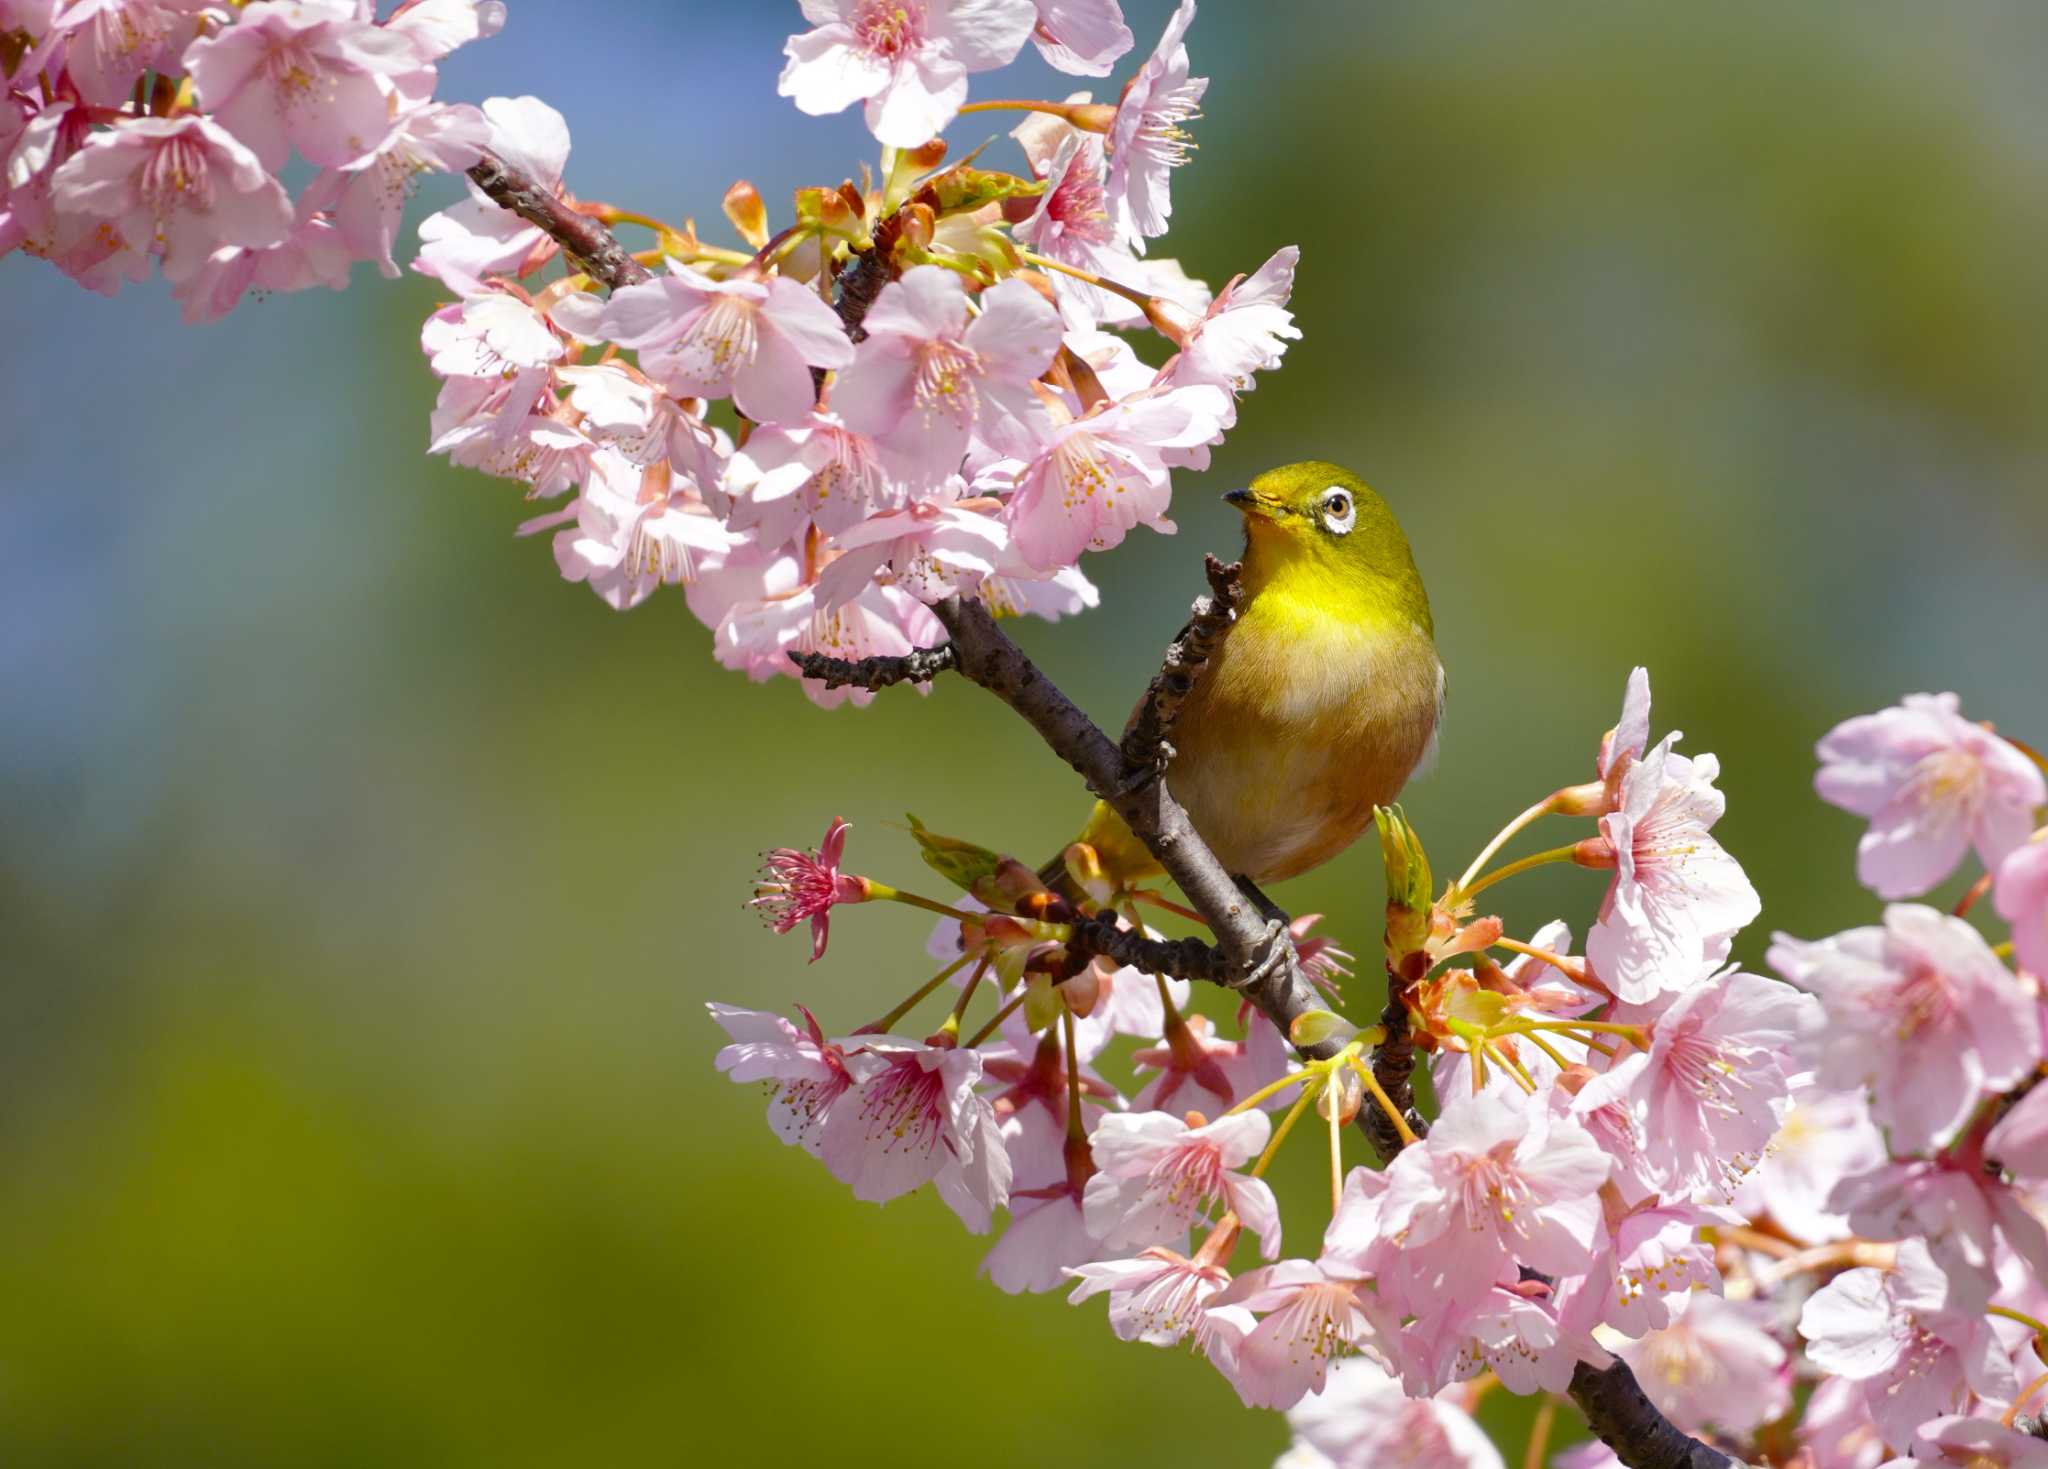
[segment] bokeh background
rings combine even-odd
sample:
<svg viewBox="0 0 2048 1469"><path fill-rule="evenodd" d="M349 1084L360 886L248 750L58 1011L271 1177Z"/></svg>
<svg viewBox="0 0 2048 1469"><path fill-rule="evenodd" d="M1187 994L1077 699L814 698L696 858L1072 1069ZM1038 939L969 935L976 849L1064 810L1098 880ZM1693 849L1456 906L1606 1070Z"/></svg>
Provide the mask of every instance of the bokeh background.
<svg viewBox="0 0 2048 1469"><path fill-rule="evenodd" d="M707 998L778 1008L799 997L838 1026L870 1018L927 973L911 914L848 912L816 968L740 908L756 853L850 817L861 868L915 879L900 813L1036 858L1070 836L1081 793L1018 721L964 684L831 713L720 671L676 596L622 617L555 577L545 543L514 541L515 491L423 457L432 384L414 343L435 291L417 278L247 305L221 326L185 330L160 287L104 301L17 257L0 282L0 1455L10 1464L558 1465L568 1463L1265 1464L1286 1440L1277 1416L1245 1412L1200 1361L1112 1341L1097 1306L1004 1297L974 1277L984 1247L924 1194L876 1211L766 1134L759 1094L716 1077ZM1270 463L1314 455L1357 465L1403 515L1433 593L1452 694L1440 765L1407 802L1441 867L1462 861L1505 816L1585 770L1634 662L1653 668L1658 721L1724 758L1728 839L1767 897L1747 958L1773 925L1815 935L1871 916L1850 872L1855 823L1810 796L1811 741L1833 721L1916 689L1957 689L1972 714L2048 738L2048 11L2026 3L1655 6L1290 2L1206 7L1191 50L1214 83L1165 249L1214 282L1299 241L1302 340L1252 397L1212 474L1180 480L1180 530L1095 559L1101 612L1024 638L1087 707L1118 720L1199 586L1199 553L1236 543L1220 493ZM717 196L742 175L775 202L872 154L854 118L806 120L773 93L795 6L519 1L505 35L454 58L444 95L543 94L571 121L575 190L718 227ZM1277 894L1367 950L1378 929L1378 862L1363 848ZM1568 870L1506 890L1516 920L1587 915L1598 884ZM1316 1166L1304 1155L1284 1191L1297 1231L1316 1229ZM1031 59L984 96L1060 86ZM1145 47L1169 6L1126 0Z"/></svg>

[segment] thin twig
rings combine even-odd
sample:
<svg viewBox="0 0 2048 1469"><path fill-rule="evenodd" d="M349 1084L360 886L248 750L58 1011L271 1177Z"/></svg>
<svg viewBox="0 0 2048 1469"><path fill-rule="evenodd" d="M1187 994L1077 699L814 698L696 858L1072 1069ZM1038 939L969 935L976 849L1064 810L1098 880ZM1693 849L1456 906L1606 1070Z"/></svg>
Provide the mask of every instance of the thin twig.
<svg viewBox="0 0 2048 1469"><path fill-rule="evenodd" d="M534 225L557 242L574 262L611 291L653 279L650 271L632 257L604 225L577 210L557 193L496 155L486 152L478 163L467 170L467 176L496 204Z"/></svg>
<svg viewBox="0 0 2048 1469"><path fill-rule="evenodd" d="M786 654L806 678L821 681L827 689L850 686L873 690L905 682L923 683L957 665L953 645L945 642L934 647L916 649L906 655L876 655L858 660L848 660L817 653L792 651Z"/></svg>

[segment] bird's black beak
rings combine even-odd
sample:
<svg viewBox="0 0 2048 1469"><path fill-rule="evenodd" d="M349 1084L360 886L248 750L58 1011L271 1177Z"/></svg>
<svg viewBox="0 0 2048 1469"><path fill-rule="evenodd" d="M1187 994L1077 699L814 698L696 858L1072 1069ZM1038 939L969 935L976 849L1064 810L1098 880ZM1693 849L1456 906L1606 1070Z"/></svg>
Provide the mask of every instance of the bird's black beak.
<svg viewBox="0 0 2048 1469"><path fill-rule="evenodd" d="M1285 504L1278 498L1262 494L1248 488L1237 488L1226 492L1222 497L1226 503L1231 504L1247 515L1255 515L1268 519L1275 518L1284 512Z"/></svg>

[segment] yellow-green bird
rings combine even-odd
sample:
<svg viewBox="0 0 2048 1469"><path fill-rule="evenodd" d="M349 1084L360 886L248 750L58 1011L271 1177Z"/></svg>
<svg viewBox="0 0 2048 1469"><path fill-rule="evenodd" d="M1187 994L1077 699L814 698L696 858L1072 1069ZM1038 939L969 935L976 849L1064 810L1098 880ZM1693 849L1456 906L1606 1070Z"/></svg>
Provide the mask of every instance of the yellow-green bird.
<svg viewBox="0 0 2048 1469"><path fill-rule="evenodd" d="M1253 885L1293 877L1332 859L1373 826L1373 808L1391 803L1433 747L1446 689L1427 596L1404 533L1384 501L1356 475L1332 463L1312 461L1272 469L1224 497L1244 514L1246 532L1240 613L1179 713L1170 738L1176 751L1165 780L1225 868ZM1086 838L1126 854L1136 844L1108 807L1098 807Z"/></svg>

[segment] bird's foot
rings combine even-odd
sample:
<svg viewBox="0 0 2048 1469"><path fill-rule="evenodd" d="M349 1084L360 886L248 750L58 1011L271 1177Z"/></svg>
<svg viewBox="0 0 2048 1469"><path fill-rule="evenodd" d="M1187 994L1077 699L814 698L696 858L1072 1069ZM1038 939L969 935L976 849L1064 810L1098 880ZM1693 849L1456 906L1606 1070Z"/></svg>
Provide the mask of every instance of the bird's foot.
<svg viewBox="0 0 2048 1469"><path fill-rule="evenodd" d="M1117 793L1118 797L1128 797L1164 776L1176 752L1173 746L1163 738L1158 741L1156 758L1150 762L1126 766L1120 777Z"/></svg>
<svg viewBox="0 0 2048 1469"><path fill-rule="evenodd" d="M1284 916L1270 919L1251 956L1251 962L1241 975L1233 979L1231 987L1243 992L1263 987L1276 978L1290 973L1297 962L1297 954Z"/></svg>

